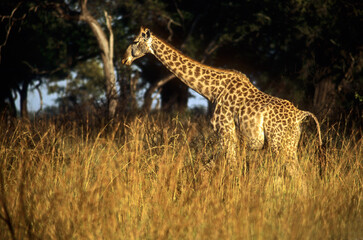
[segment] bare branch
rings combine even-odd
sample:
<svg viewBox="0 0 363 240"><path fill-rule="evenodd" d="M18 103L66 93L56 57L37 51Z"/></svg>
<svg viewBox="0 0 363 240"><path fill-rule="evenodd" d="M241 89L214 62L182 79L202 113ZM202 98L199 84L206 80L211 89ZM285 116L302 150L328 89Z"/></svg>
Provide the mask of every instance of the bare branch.
<svg viewBox="0 0 363 240"><path fill-rule="evenodd" d="M187 43L194 31L197 24L201 18L201 17L200 13L194 20L185 39L185 40L181 46L181 50L183 50L186 46Z"/></svg>
<svg viewBox="0 0 363 240"><path fill-rule="evenodd" d="M184 22L184 16L180 9L179 8L176 1L174 0L173 3L174 1L174 5L178 14L181 18Z"/></svg>
<svg viewBox="0 0 363 240"><path fill-rule="evenodd" d="M64 64L62 64L58 67L52 70L40 70L37 68L32 66L29 62L25 61L21 62L23 63L31 69L31 72L37 75L48 75L48 74L50 75L55 73L63 69L67 68L68 67Z"/></svg>
<svg viewBox="0 0 363 240"><path fill-rule="evenodd" d="M55 13L56 14L61 18L70 21L78 21L80 17L80 12L74 11L70 9L68 5L59 3L47 3L45 6L45 7L54 9Z"/></svg>
<svg viewBox="0 0 363 240"><path fill-rule="evenodd" d="M179 23L175 21L170 17L166 15L163 15L161 16L165 18L169 20L168 21L167 28L169 32L169 36L167 40L170 41L172 40L173 35L173 31L171 27L171 24L173 24L177 26L181 26L179 27L183 26Z"/></svg>
<svg viewBox="0 0 363 240"><path fill-rule="evenodd" d="M6 31L4 42L0 44L0 63L1 61L1 52L2 48L6 45L12 28L15 23L16 22L24 20L27 15L26 13L21 16L20 18L16 18L14 17L15 13L18 9L22 3L23 2L19 2L13 10L9 16L1 16L1 22L5 20L6 19L8 19L8 27Z"/></svg>
<svg viewBox="0 0 363 240"><path fill-rule="evenodd" d="M169 35L167 40L170 41L172 41L173 33L173 31L171 27L172 19L170 19L167 25L167 28L169 32Z"/></svg>
<svg viewBox="0 0 363 240"><path fill-rule="evenodd" d="M104 10L105 17L106 19L106 23L109 33L109 56L110 54L109 58L112 60L113 59L114 49L114 37L111 24L112 20L112 17L109 15L108 14L106 10Z"/></svg>

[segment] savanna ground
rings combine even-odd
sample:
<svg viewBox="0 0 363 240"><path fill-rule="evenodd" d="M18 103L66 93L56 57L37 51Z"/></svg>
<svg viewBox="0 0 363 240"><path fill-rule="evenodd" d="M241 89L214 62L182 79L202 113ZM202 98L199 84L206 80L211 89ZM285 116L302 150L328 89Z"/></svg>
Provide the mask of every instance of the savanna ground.
<svg viewBox="0 0 363 240"><path fill-rule="evenodd" d="M2 121L0 132L0 239L359 239L363 239L362 202L362 165L363 155L361 129L347 131L345 127L338 124L323 127L323 138L326 145L327 167L320 177L316 145L316 134L313 128L303 135L299 147L300 166L305 175L291 178L283 174L282 162L267 151L250 152L241 150L238 170L230 171L217 137L212 132L211 127L205 118L175 117L155 115L135 117L96 126L86 121L76 122L56 120L35 120L31 122L17 120L11 123ZM305 191L300 190L302 181L306 187ZM207 164L213 158L215 165Z"/></svg>

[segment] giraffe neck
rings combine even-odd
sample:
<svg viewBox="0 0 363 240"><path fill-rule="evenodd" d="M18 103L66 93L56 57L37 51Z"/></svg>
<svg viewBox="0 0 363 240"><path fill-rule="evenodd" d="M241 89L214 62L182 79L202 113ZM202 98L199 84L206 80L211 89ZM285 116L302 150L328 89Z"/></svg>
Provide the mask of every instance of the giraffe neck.
<svg viewBox="0 0 363 240"><path fill-rule="evenodd" d="M184 55L173 47L154 35L152 35L152 41L150 45L150 52L165 66L188 86L211 101L215 101L225 88L227 79L231 79L231 77L235 72L228 70L224 70L210 67L200 63Z"/></svg>

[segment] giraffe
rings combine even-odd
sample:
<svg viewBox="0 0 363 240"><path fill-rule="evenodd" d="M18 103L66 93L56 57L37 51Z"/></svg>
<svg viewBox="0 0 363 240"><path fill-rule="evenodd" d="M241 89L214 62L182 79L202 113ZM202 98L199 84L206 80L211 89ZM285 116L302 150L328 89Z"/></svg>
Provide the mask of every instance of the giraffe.
<svg viewBox="0 0 363 240"><path fill-rule="evenodd" d="M269 95L257 89L250 81L245 74L234 70L228 70L211 67L200 63L186 56L172 46L161 39L154 34L147 28L141 27L140 32L135 38L132 44L129 45L122 60L122 64L131 65L133 61L149 53L155 56L159 61L182 81L191 88L215 104L215 108L211 121L214 131L218 132L222 139L222 144L227 150L227 157L233 166L236 160L236 148L241 135L248 148L255 150L259 150L267 146L275 153L281 153L285 154L293 165L298 165L297 160L297 148L301 133L301 123L308 116L312 117L316 124L319 140L319 145L322 145L321 137L320 126L316 117L311 112L299 110L291 102Z"/></svg>

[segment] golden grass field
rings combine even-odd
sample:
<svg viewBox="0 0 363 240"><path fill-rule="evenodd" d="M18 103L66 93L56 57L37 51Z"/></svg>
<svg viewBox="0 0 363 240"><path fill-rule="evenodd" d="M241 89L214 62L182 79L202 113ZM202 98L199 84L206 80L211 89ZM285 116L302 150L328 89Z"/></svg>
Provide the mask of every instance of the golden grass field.
<svg viewBox="0 0 363 240"><path fill-rule="evenodd" d="M326 144L327 168L320 177L314 129L304 134L299 146L300 165L304 175L292 178L284 176L281 161L275 158L266 150L255 152L241 150L239 166L236 170L231 171L207 120L187 117L182 118L166 116L141 116L113 122L102 127L95 127L86 121L77 123L53 120L36 120L29 122L18 120L10 124L2 122L0 132L0 239L363 239L362 202L362 166L363 154L361 129L344 132L344 128L338 125L324 126L323 137ZM210 159L214 159L216 165L206 164ZM305 182L306 190L301 191L301 182Z"/></svg>

